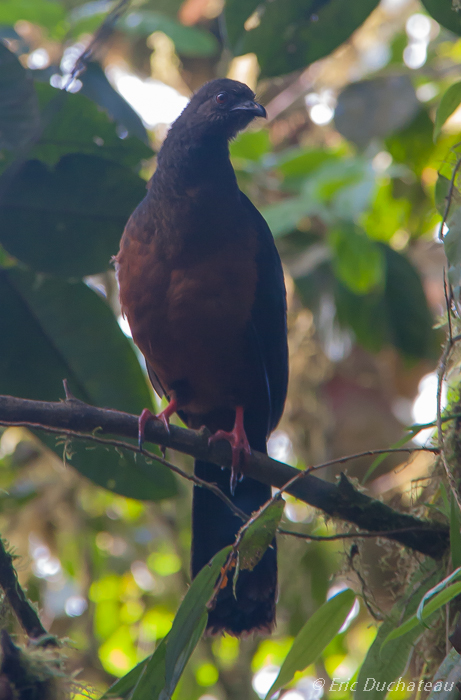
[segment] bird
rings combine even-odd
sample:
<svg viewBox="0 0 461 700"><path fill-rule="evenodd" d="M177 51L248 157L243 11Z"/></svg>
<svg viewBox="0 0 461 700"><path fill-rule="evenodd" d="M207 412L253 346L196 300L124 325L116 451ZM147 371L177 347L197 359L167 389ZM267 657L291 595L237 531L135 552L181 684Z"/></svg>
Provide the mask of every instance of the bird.
<svg viewBox="0 0 461 700"><path fill-rule="evenodd" d="M157 156L156 168L147 188L146 196L134 211L125 228L115 262L122 312L128 321L134 341L145 358L148 375L155 391L169 400L168 407L157 416L168 427L170 417L176 412L190 429L207 428L212 440L228 440L232 450L232 472L203 460L195 460L194 471L198 478L217 485L234 504L250 516L271 498L271 488L245 475L245 461L253 449L266 453L268 437L281 419L287 391L288 369L286 293L282 266L270 228L258 210L239 188L229 153L229 142L257 117L266 117L266 111L246 84L222 77L202 85L172 125ZM254 569L241 571L233 591L232 574L218 594L214 608L209 612L207 628L210 634L226 632L235 636L273 631L277 590L276 539ZM234 542L242 521L209 489L193 486L191 572L193 579L218 551ZM153 415L145 409L139 419L139 436L142 441L144 426Z"/></svg>

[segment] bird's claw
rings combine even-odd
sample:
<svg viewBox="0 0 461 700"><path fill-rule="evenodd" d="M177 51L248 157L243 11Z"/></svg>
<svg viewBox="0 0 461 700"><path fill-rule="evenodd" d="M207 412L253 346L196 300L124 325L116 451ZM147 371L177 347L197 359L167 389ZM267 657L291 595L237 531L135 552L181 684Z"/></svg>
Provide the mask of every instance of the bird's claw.
<svg viewBox="0 0 461 700"><path fill-rule="evenodd" d="M166 408L157 415L153 414L149 409L144 409L140 415L138 421L138 443L139 449L142 449L144 438L145 427L148 421L152 419L162 422L167 433L170 434L170 428L169 421L170 417L177 409L177 403L175 399L172 399Z"/></svg>
<svg viewBox="0 0 461 700"><path fill-rule="evenodd" d="M223 430L219 430L210 437L208 441L209 444L219 440L226 440L230 444L232 452L231 476L230 481L230 492L233 497L237 483L244 477L240 469L245 463L247 457L251 455L251 448L246 435L243 424L243 407L237 407L236 412L236 418L233 430L229 432Z"/></svg>

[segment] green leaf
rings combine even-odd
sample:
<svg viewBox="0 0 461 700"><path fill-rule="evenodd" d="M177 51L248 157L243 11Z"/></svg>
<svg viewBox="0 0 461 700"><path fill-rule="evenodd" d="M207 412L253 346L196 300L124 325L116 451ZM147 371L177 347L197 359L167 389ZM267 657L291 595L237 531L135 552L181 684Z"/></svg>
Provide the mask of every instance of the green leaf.
<svg viewBox="0 0 461 700"><path fill-rule="evenodd" d="M459 695L458 684L461 679L461 661L460 656L456 649L452 648L447 655L434 676L432 683L432 690L427 700L457 700Z"/></svg>
<svg viewBox="0 0 461 700"><path fill-rule="evenodd" d="M448 227L448 231L443 239L445 252L447 259L452 266L458 266L461 262L461 207L456 207L450 206L450 210L446 222Z"/></svg>
<svg viewBox="0 0 461 700"><path fill-rule="evenodd" d="M457 568L461 567L461 515L459 507L453 494L451 494L450 523L450 545L452 564L453 568L457 569Z"/></svg>
<svg viewBox="0 0 461 700"><path fill-rule="evenodd" d="M154 32L160 31L167 35L173 42L177 52L181 55L191 57L204 57L216 55L219 48L216 38L209 32L203 28L186 26L162 13L150 10L135 10L124 16L117 22L117 28L129 34L142 35L148 36Z"/></svg>
<svg viewBox="0 0 461 700"><path fill-rule="evenodd" d="M157 698L170 698L193 651L205 629L208 615L206 606L212 596L220 572L232 548L227 547L216 554L210 563L201 570L192 583L175 617L172 628L165 640L166 649L160 658L156 658L157 650L147 664L144 672L137 684L130 700L157 700Z"/></svg>
<svg viewBox="0 0 461 700"><path fill-rule="evenodd" d="M338 278L356 294L365 294L371 290L383 285L385 269L383 251L358 228L352 225L345 224L341 227L330 231L329 242L333 252L333 265Z"/></svg>
<svg viewBox="0 0 461 700"><path fill-rule="evenodd" d="M73 395L91 404L140 414L142 408L153 406L145 379L129 340L122 333L110 309L101 297L81 282L72 284L58 279L40 279L31 274L14 269L0 271L0 297L3 302L0 309L0 393L39 400L56 401L63 397L62 379L66 378ZM138 455L109 448L97 448L75 441L72 445L74 453L68 461L78 470L96 483L128 497L151 500L169 497L176 493L176 482L170 471L161 465L148 462ZM61 457L64 447L57 446L55 438L41 437Z"/></svg>
<svg viewBox="0 0 461 700"><path fill-rule="evenodd" d="M416 358L431 358L437 356L439 352L436 348L436 336L433 330L433 321L419 273L406 257L386 245L382 245L386 259L386 269L385 302L390 338L390 342L405 355Z"/></svg>
<svg viewBox="0 0 461 700"><path fill-rule="evenodd" d="M430 358L436 356L436 335L432 327L432 318L421 281L418 273L406 257L384 244L377 243L384 254L386 266L384 290L378 290L360 295L353 293L350 288L338 282L335 291L335 297L338 320L342 325L351 327L360 343L372 352L376 352L387 343L393 345L407 358Z"/></svg>
<svg viewBox="0 0 461 700"><path fill-rule="evenodd" d="M124 699L128 697L131 692L140 678L148 662L153 657L147 657L133 668L130 672L118 680L112 685L106 691L98 700L109 700L112 698L120 698ZM165 637L160 643L155 651L153 656L158 653L158 659L165 650Z"/></svg>
<svg viewBox="0 0 461 700"><path fill-rule="evenodd" d="M449 118L461 103L461 81L450 86L444 94L437 109L434 127L434 142L439 137L442 127Z"/></svg>
<svg viewBox="0 0 461 700"><path fill-rule="evenodd" d="M436 183L434 195L437 210L441 216L444 216L447 202L448 195L450 190L450 180L439 173ZM453 192L455 193L458 191L454 188Z"/></svg>
<svg viewBox="0 0 461 700"><path fill-rule="evenodd" d="M31 76L23 67L15 55L7 49L5 45L0 42L0 149L17 149L26 144L37 129L39 124L39 116L38 101ZM0 2L0 24L3 6Z"/></svg>
<svg viewBox="0 0 461 700"><path fill-rule="evenodd" d="M136 136L129 136L123 139L118 136L115 122L90 99L79 93L64 93L44 83L37 83L36 88L46 126L37 145L30 151L30 158L36 158L54 166L62 156L71 153L83 153L87 155L94 155L130 167L139 166L141 160L151 158L153 154L152 149ZM55 109L54 99L58 95L64 99Z"/></svg>
<svg viewBox="0 0 461 700"><path fill-rule="evenodd" d="M332 641L343 625L351 609L355 599L355 593L350 589L346 589L335 596L322 605L308 620L297 635L290 650L281 667L278 675L265 697L268 700L275 692L288 684L292 679L297 671L301 671L311 664L315 662L327 645Z"/></svg>
<svg viewBox="0 0 461 700"><path fill-rule="evenodd" d="M433 123L426 109L420 109L413 120L408 124L398 131L389 135L386 139L385 144L386 149L392 156L395 163L402 164L406 168L412 169L419 178L433 155L435 148L432 137L433 135ZM440 159L445 158L446 149ZM434 167L438 167L438 163Z"/></svg>
<svg viewBox="0 0 461 700"><path fill-rule="evenodd" d="M82 82L82 87L80 93L88 97L95 103L104 109L107 113L121 128L126 130L130 134L137 137L142 141L147 144L149 143L148 135L141 119L131 106L112 86L109 82L103 70L99 64L95 62L90 62L86 67L85 72L79 77Z"/></svg>
<svg viewBox="0 0 461 700"><path fill-rule="evenodd" d="M122 697L125 698L129 694L130 700L155 700L160 697L165 687L165 661L168 637L167 635L160 643L151 657L147 659L141 672L129 688Z"/></svg>
<svg viewBox="0 0 461 700"><path fill-rule="evenodd" d="M377 456L370 466L362 479L362 483L365 484L378 467L391 452L387 452ZM416 435L419 430L415 432L409 428L407 434L395 443L391 445L391 449L399 448L402 447L410 441Z"/></svg>
<svg viewBox="0 0 461 700"><path fill-rule="evenodd" d="M435 596L432 600L424 609L421 616L421 621L430 619L434 613L461 593L461 582L458 582ZM423 624L418 619L415 614L404 623L389 633L382 643L383 648L391 641L400 638L416 628L417 628L419 635L423 629Z"/></svg>
<svg viewBox="0 0 461 700"><path fill-rule="evenodd" d="M338 155L334 152L323 149L315 149L303 150L299 148L293 148L278 154L277 155L276 169L283 175L285 179L292 179L304 177L310 174L326 162L338 160Z"/></svg>
<svg viewBox="0 0 461 700"><path fill-rule="evenodd" d="M237 138L230 144L230 153L232 158L234 158L257 162L261 160L263 156L267 154L271 148L270 138L267 130L260 130L258 131L247 131L239 134Z"/></svg>
<svg viewBox="0 0 461 700"><path fill-rule="evenodd" d="M277 237L289 233L294 230L301 219L310 214L315 210L315 205L311 202L307 201L302 197L289 197L278 202L261 207L260 211L266 220L274 236Z"/></svg>
<svg viewBox="0 0 461 700"><path fill-rule="evenodd" d="M9 253L37 271L72 277L92 275L109 268L111 256L117 252L120 238L128 218L145 194L145 181L123 166L92 155L70 154L62 158L53 170L37 160L28 161L6 188L6 194L0 203L0 242Z"/></svg>
<svg viewBox="0 0 461 700"><path fill-rule="evenodd" d="M281 496L268 507L254 514L249 524L245 527L245 531L239 546L239 569L243 570L247 569L251 571L258 563L273 540L284 510L285 502Z"/></svg>
<svg viewBox="0 0 461 700"><path fill-rule="evenodd" d="M236 597L236 588L240 571L246 569L252 571L262 558L267 549L272 543L282 516L285 504L284 499L279 495L278 499L273 502L267 507L263 507L253 515L249 522L242 526L243 535L238 548L238 556L237 560L236 571L232 579L234 596Z"/></svg>
<svg viewBox="0 0 461 700"><path fill-rule="evenodd" d="M430 15L445 28L448 29L458 35L461 35L461 13L455 10L453 4L453 0L422 0L422 4Z"/></svg>
<svg viewBox="0 0 461 700"><path fill-rule="evenodd" d="M245 3L241 0L227 0L225 11L227 30L231 46L235 54L240 55L252 52L256 53L261 70L262 77L271 77L304 68L311 63L327 55L340 45L359 27L378 4L379 0L311 0L277 0L260 6L260 2L249 2ZM254 12L258 14L245 26L246 21Z"/></svg>
<svg viewBox="0 0 461 700"><path fill-rule="evenodd" d="M426 561L416 573L408 586L408 593L394 605L389 616L381 625L374 641L370 648L359 672L356 694L354 693L356 700L381 700L387 694L387 685L402 674L406 667L416 639L421 633L420 629L413 630L406 635L390 642L382 650L382 644L384 640L403 616L414 613L422 596L438 579L440 573L430 570L431 562ZM365 689L368 678L372 678L380 689L376 691L376 687Z"/></svg>
<svg viewBox="0 0 461 700"><path fill-rule="evenodd" d="M349 85L340 93L335 111L335 127L342 135L362 148L366 147L374 138L381 138L407 125L415 116L420 109L420 104L417 98L411 78L407 75L392 74L355 82Z"/></svg>
<svg viewBox="0 0 461 700"><path fill-rule="evenodd" d="M398 229L408 230L410 217L412 214L412 209L411 202L405 197L396 197L393 191L392 181L382 183L376 190L375 196L371 206L363 214L360 219L360 223L363 227L367 234L371 239L388 243Z"/></svg>
<svg viewBox="0 0 461 700"><path fill-rule="evenodd" d="M61 3L50 0L2 0L0 4L0 24L13 26L19 20L27 21L47 28L52 29L64 20L66 15L64 7Z"/></svg>
<svg viewBox="0 0 461 700"><path fill-rule="evenodd" d="M438 593L443 590L446 585L459 578L461 574L461 567L454 571L449 575L443 579L426 593L422 598L420 602L416 613L416 617L419 622L423 622L424 616L424 607L427 601L432 598Z"/></svg>

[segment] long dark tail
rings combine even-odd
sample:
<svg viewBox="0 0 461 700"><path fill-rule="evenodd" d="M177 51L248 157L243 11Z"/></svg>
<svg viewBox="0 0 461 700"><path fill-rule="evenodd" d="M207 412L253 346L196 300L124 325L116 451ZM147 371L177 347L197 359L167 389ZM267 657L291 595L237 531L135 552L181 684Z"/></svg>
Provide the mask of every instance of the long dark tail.
<svg viewBox="0 0 461 700"><path fill-rule="evenodd" d="M209 612L208 628L211 632L226 631L231 634L238 635L253 630L270 631L275 623L275 604L277 584L277 570L276 545L274 541L252 572L246 570L240 572L234 597L231 576L227 585L218 595L215 608ZM192 545L192 577L196 575L220 549L234 542L236 534L242 524L241 520L231 512L224 502L209 490L195 486L193 500ZM195 474L202 479L214 483L241 509L249 514L256 510L271 497L271 488L250 478L245 478L237 484L234 497L230 493L230 471L209 463L196 460L195 465ZM265 452L265 441L256 448ZM253 447L254 441L249 440Z"/></svg>

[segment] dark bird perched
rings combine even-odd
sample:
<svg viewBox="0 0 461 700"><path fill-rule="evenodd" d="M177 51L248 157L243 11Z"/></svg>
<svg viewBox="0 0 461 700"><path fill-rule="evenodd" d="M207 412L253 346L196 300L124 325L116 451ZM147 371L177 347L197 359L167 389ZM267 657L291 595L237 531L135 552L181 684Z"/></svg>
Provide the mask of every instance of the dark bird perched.
<svg viewBox="0 0 461 700"><path fill-rule="evenodd" d="M216 483L237 506L250 515L272 496L270 488L247 477L239 479L239 472L244 472L245 454L252 449L266 452L266 440L280 419L285 401L288 371L286 332L286 295L281 264L269 227L251 202L239 189L229 157L228 142L255 118L267 115L247 85L221 78L201 87L171 128L158 155L158 163L146 196L128 221L116 260L122 309L130 325L134 341L145 356L149 376L157 393L168 396L169 406L159 416L167 425L169 417L176 411L189 427L197 429L205 424L213 434L212 439L227 439L232 446L233 466L230 484L228 472L211 463L195 461L195 472L200 478ZM277 579L275 540L253 571L241 571L234 596L231 582L220 592L214 609L209 614L208 628L212 631L224 630L236 635L256 629L270 631L275 621L275 602ZM221 548L232 543L242 522L210 490L194 487L192 571L193 577ZM140 418L140 440L146 422L152 415L145 410Z"/></svg>

